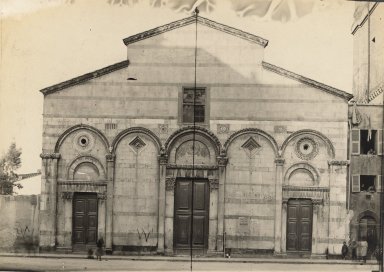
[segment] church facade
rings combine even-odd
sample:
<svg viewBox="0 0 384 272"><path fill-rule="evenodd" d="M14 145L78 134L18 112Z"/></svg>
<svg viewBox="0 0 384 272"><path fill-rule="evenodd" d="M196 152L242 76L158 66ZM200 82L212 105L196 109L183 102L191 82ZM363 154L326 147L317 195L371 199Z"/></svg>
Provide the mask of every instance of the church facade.
<svg viewBox="0 0 384 272"><path fill-rule="evenodd" d="M347 215L348 121L348 102L352 95L264 61L264 51L269 41L262 38L202 17L193 16L123 39L127 52L127 60L41 90L44 96L42 171L42 188L40 208L40 248L68 251L81 251L94 246L97 239L103 238L108 252L116 254L129 251L178 254L192 246L195 251L204 254L219 253L227 249L240 253L303 254L307 256L322 256L326 253L339 254L343 242L349 239L349 219Z"/></svg>

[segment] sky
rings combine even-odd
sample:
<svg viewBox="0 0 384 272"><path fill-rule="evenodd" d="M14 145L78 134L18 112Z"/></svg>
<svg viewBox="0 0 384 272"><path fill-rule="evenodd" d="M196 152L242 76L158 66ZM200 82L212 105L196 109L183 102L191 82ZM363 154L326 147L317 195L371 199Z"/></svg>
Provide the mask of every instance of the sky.
<svg viewBox="0 0 384 272"><path fill-rule="evenodd" d="M246 31L270 41L266 48L264 60L289 70L351 93L352 83L353 37L351 33L355 3L351 1L335 0L17 0L0 0L0 155L6 151L11 142L15 142L22 150L22 166L18 173L34 172L41 167L42 127L43 95L38 91L44 88L126 59L126 50L122 39L140 32L190 16L197 5L200 10L200 16Z"/></svg>

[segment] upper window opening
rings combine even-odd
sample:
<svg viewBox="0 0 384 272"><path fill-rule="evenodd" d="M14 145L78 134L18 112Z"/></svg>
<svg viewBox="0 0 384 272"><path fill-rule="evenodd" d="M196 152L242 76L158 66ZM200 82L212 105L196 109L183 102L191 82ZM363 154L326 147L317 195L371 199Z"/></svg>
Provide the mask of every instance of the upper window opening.
<svg viewBox="0 0 384 272"><path fill-rule="evenodd" d="M376 191L375 182L375 176L367 175L361 175L360 178L360 191L374 192Z"/></svg>
<svg viewBox="0 0 384 272"><path fill-rule="evenodd" d="M183 99L182 112L183 110L182 119L182 123L205 123L206 99L206 92L205 88L183 88Z"/></svg>
<svg viewBox="0 0 384 272"><path fill-rule="evenodd" d="M377 154L376 139L376 130L361 130L360 133L360 154L375 155Z"/></svg>

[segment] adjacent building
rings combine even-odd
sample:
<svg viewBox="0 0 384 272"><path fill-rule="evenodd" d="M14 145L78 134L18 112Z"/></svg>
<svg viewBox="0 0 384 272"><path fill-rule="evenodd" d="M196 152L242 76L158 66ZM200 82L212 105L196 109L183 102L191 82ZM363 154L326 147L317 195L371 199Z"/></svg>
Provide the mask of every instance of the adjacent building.
<svg viewBox="0 0 384 272"><path fill-rule="evenodd" d="M368 241L368 255L372 253L379 244L380 230L380 216L381 206L380 201L383 181L382 177L383 169L383 109L384 71L383 67L384 59L384 36L381 31L384 27L384 4L363 2L365 3L356 3L355 22L352 28L352 32L354 43L353 88L354 100L349 104L350 127L350 179L349 207L351 211L350 235L351 241Z"/></svg>
<svg viewBox="0 0 384 272"><path fill-rule="evenodd" d="M323 256L327 253L339 255L343 241L349 240L348 196L348 173L349 101L352 95L264 61L264 51L269 41L255 35L200 17L193 16L123 39L127 52L127 60L41 90L44 95L42 172L42 189L40 207L40 248L75 251L93 247L98 238L103 237L108 251L116 254L129 251L174 254L182 253L192 245L195 252L210 254L223 252L224 248L238 253L297 254L308 256Z"/></svg>

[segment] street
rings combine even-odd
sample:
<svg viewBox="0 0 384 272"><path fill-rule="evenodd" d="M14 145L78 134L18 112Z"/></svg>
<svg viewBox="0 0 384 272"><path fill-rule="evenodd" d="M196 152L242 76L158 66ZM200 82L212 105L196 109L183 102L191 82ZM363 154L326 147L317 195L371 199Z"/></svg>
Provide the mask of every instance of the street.
<svg viewBox="0 0 384 272"><path fill-rule="evenodd" d="M59 258L21 257L0 257L0 271L93 271L190 271L190 262L184 261L166 261L132 260L108 260L106 259L101 261L85 259ZM206 260L202 262L198 261L193 262L193 271L339 271L378 271L378 265L369 264L361 265L359 263L353 264L311 264L301 263L297 264L277 263L260 263L238 262L209 262Z"/></svg>

